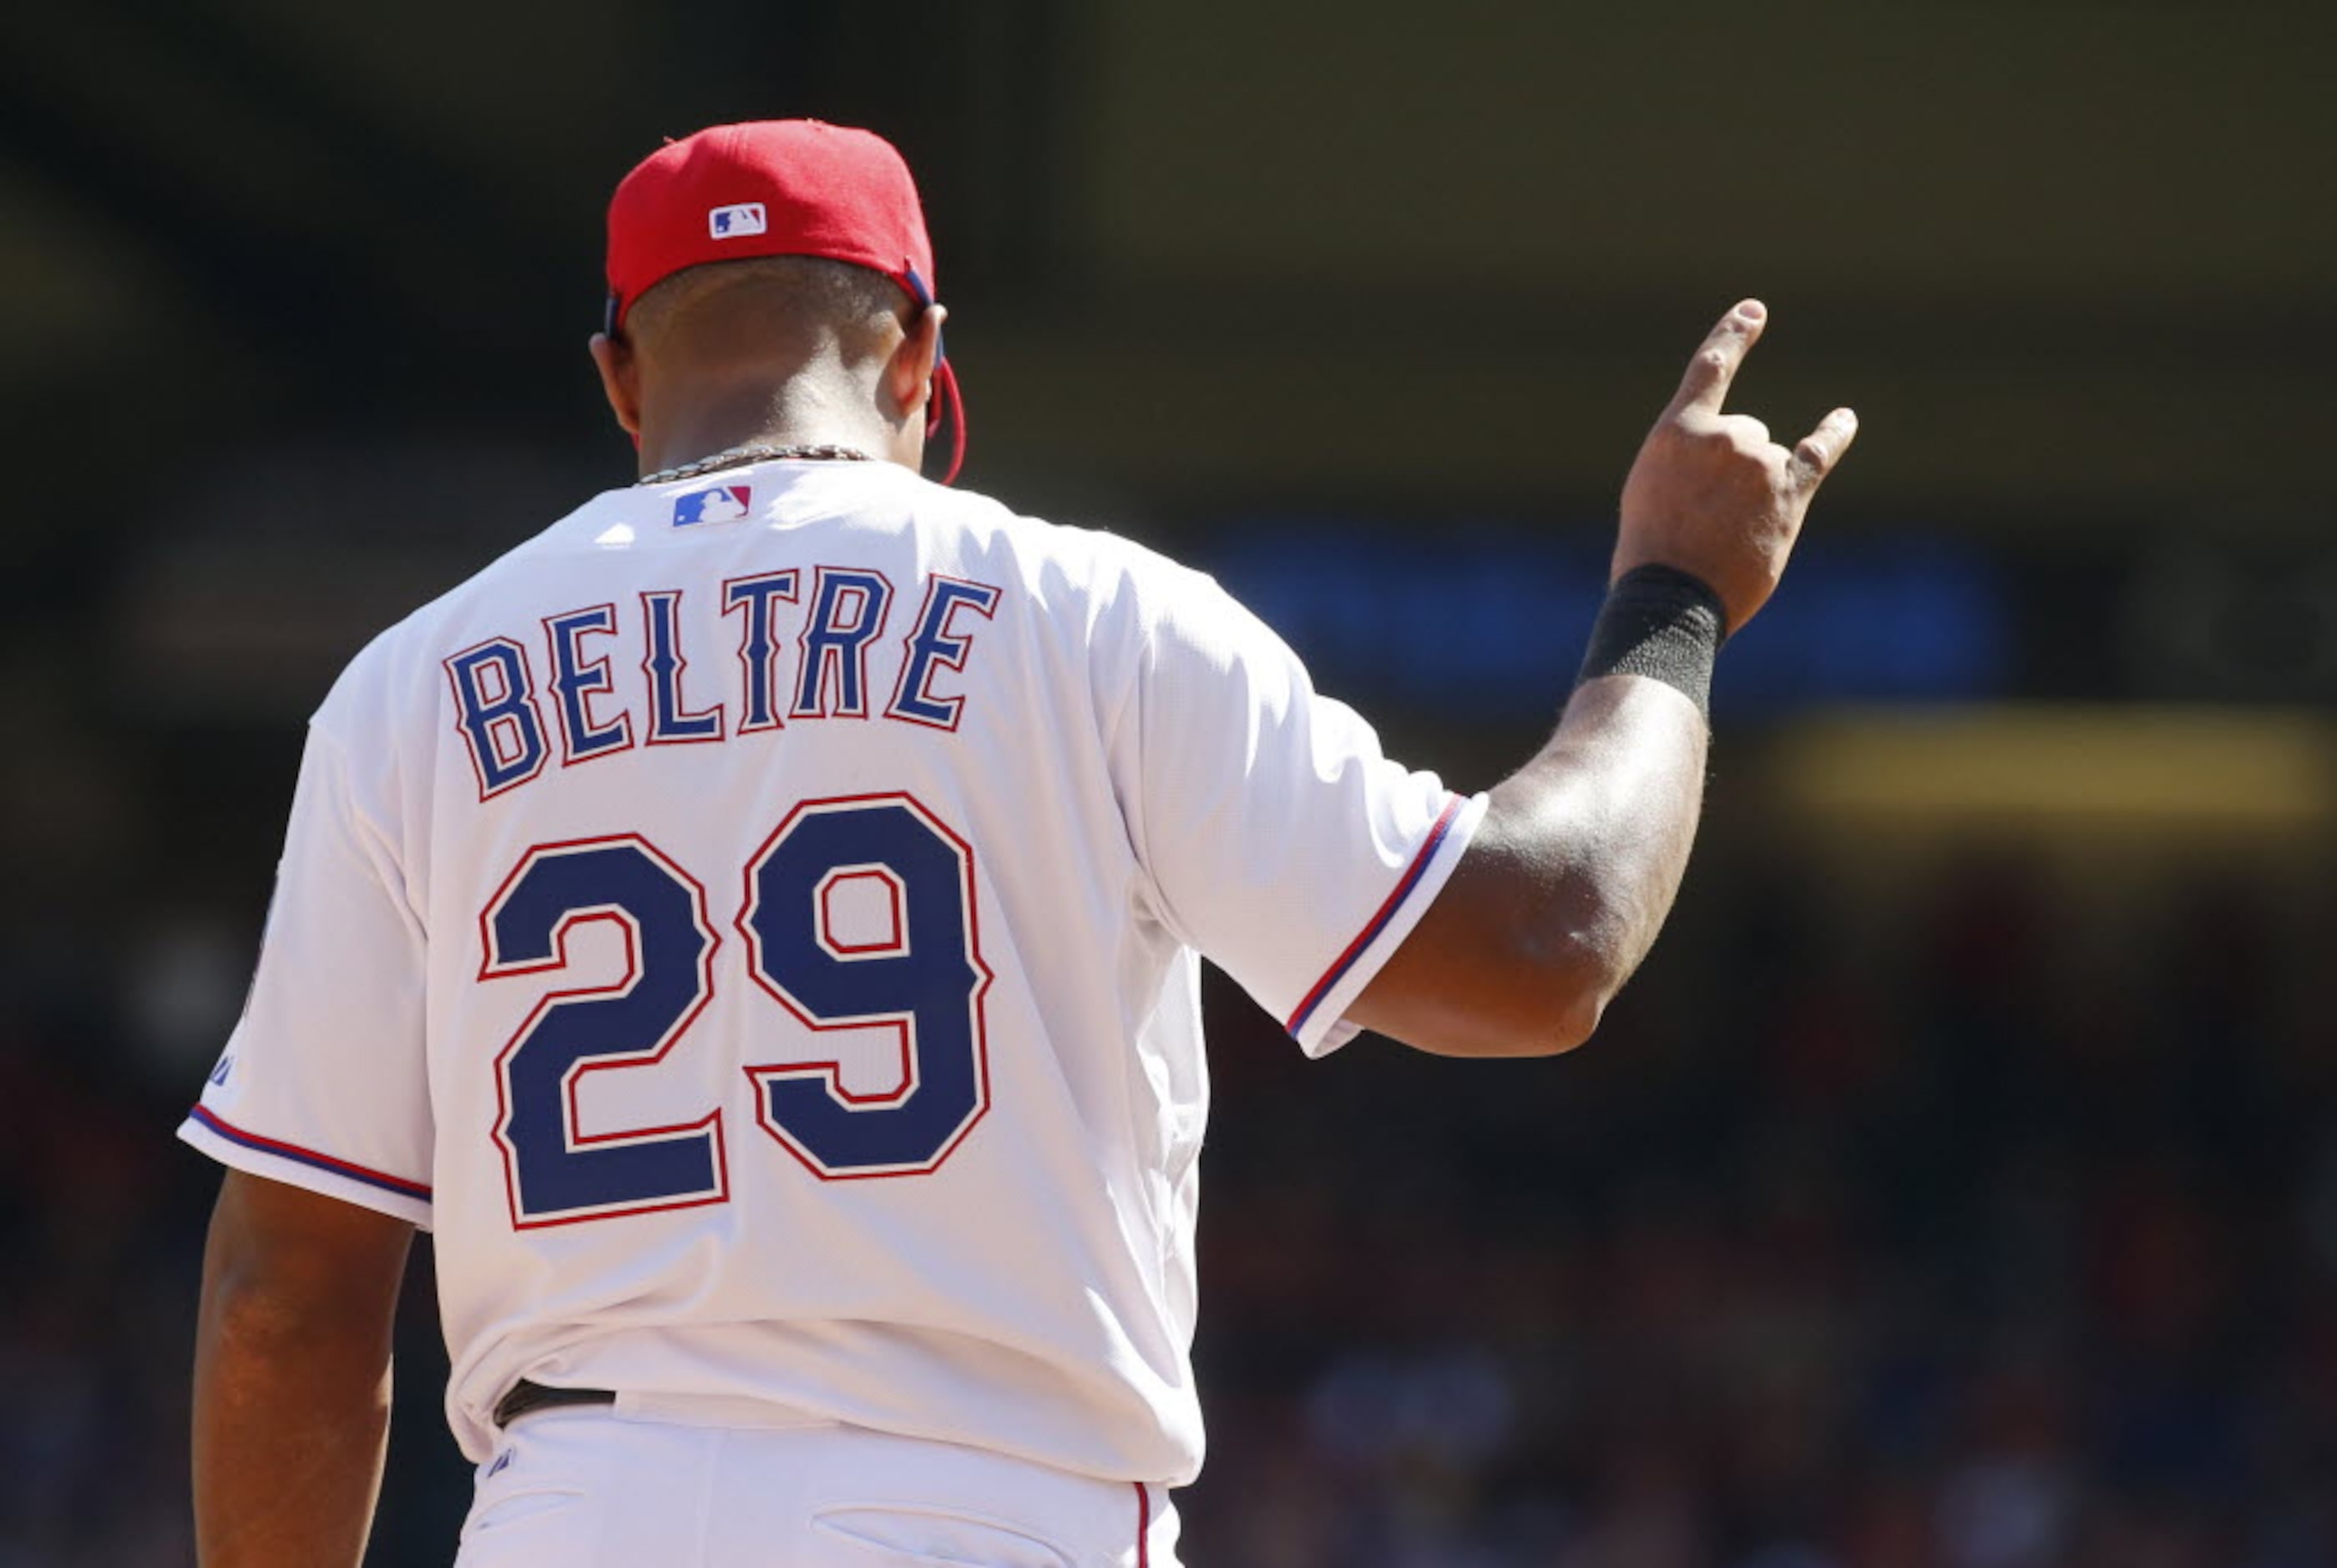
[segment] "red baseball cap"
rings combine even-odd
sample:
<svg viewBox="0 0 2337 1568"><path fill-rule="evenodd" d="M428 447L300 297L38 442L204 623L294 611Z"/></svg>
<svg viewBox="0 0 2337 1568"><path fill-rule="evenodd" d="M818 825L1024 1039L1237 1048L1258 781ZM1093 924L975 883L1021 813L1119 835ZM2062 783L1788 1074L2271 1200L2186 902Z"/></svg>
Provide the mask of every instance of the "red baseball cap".
<svg viewBox="0 0 2337 1568"><path fill-rule="evenodd" d="M634 302L661 280L689 267L738 259L791 255L816 256L872 269L893 279L921 308L934 302L934 267L919 197L905 162L889 142L873 132L806 119L747 122L712 127L661 147L624 176L612 197L608 214L608 331L616 333ZM953 455L944 484L955 479L967 445L964 411L954 372L944 358L937 367L927 435L937 434L947 404L956 409Z"/></svg>

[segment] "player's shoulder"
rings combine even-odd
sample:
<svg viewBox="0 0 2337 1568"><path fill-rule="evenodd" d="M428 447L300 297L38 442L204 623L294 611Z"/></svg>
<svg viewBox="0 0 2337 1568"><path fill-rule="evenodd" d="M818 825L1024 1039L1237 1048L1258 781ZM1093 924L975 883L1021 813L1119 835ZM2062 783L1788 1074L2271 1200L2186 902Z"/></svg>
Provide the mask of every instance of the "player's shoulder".
<svg viewBox="0 0 2337 1568"><path fill-rule="evenodd" d="M436 694L444 657L458 650L465 627L494 619L493 607L504 598L507 587L528 578L546 554L562 550L582 527L589 534L617 492L602 492L516 544L375 634L344 668L313 718L312 725L329 730L381 735L415 698Z"/></svg>
<svg viewBox="0 0 2337 1568"><path fill-rule="evenodd" d="M1051 611L1060 612L1080 600L1100 611L1117 611L1139 622L1156 619L1183 602L1224 597L1214 578L1125 534L1101 525L1053 520L1018 510L993 496L914 480L914 514L920 526L934 529L940 550L1015 572Z"/></svg>

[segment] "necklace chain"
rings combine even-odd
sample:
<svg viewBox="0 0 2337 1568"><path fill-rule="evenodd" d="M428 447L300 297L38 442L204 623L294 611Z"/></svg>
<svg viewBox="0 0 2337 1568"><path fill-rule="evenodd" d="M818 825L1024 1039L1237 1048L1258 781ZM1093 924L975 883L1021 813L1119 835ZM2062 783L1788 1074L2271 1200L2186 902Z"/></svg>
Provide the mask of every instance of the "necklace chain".
<svg viewBox="0 0 2337 1568"><path fill-rule="evenodd" d="M661 484L697 477L705 474L754 463L786 459L872 462L868 454L850 446L834 444L776 445L766 443L744 443L694 460L645 475L636 481L636 486Z"/></svg>

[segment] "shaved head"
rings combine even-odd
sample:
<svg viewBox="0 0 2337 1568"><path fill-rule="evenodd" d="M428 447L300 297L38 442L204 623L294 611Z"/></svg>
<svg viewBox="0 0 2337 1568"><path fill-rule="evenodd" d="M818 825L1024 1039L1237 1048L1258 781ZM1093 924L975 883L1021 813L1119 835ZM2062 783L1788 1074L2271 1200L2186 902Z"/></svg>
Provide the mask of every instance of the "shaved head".
<svg viewBox="0 0 2337 1568"><path fill-rule="evenodd" d="M711 372L778 354L792 358L831 356L847 366L891 353L915 309L895 282L871 269L816 257L784 256L720 262L688 268L666 279L644 293L627 314L623 332L645 358Z"/></svg>
<svg viewBox="0 0 2337 1568"><path fill-rule="evenodd" d="M783 256L704 263L675 272L640 295L616 335L596 334L592 346L613 412L640 445L644 473L749 441L844 445L916 468L921 460L945 310L939 304L919 305L898 283L874 269L817 257Z"/></svg>

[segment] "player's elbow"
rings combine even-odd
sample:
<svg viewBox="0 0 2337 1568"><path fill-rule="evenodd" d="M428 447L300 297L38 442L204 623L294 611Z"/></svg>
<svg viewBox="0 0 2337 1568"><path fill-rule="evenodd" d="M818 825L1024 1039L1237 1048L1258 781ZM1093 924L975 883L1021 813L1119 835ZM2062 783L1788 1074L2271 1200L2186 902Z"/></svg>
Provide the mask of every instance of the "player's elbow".
<svg viewBox="0 0 2337 1568"><path fill-rule="evenodd" d="M269 1354L336 1349L378 1341L385 1349L412 1236L410 1224L353 1204L232 1171L225 1180L208 1238L201 1292L200 1335L206 1345Z"/></svg>
<svg viewBox="0 0 2337 1568"><path fill-rule="evenodd" d="M1595 1036L1608 1008L1636 971L1664 916L1638 881L1593 866L1565 877L1508 925L1502 938L1504 966L1516 976L1524 1010L1537 1035L1549 1044L1536 1054L1555 1054L1579 1048Z"/></svg>
<svg viewBox="0 0 2337 1568"><path fill-rule="evenodd" d="M1547 1058L1569 1053L1591 1040L1623 978L1604 953L1587 944L1573 941L1537 942L1520 936L1489 963L1434 1028L1412 1034L1412 1043L1436 1054L1478 1058Z"/></svg>
<svg viewBox="0 0 2337 1568"><path fill-rule="evenodd" d="M270 1268L267 1258L225 1251L215 1252L202 1289L199 1326L201 1338L217 1350L245 1356L289 1355L315 1340L330 1338L349 1318L337 1312L332 1291L282 1269Z"/></svg>
<svg viewBox="0 0 2337 1568"><path fill-rule="evenodd" d="M1557 1001L1534 996L1510 1007L1481 1008L1435 1031L1414 1033L1406 1042L1433 1054L1479 1059L1525 1059L1554 1057L1573 1051L1589 1041L1597 1030L1604 1003L1594 998Z"/></svg>
<svg viewBox="0 0 2337 1568"><path fill-rule="evenodd" d="M240 1353L265 1353L283 1348L313 1330L314 1316L304 1310L304 1304L246 1271L219 1273L207 1284L202 1295L199 1328L202 1340L215 1348Z"/></svg>
<svg viewBox="0 0 2337 1568"><path fill-rule="evenodd" d="M1579 1049L1596 1034L1608 1006L1628 978L1640 946L1630 888L1617 879L1573 866L1547 871L1534 856L1472 848L1472 854L1442 899L1349 1014L1357 1022L1434 1054L1472 1057L1550 1057Z"/></svg>
<svg viewBox="0 0 2337 1568"><path fill-rule="evenodd" d="M1533 945L1520 953L1516 967L1523 989L1520 1036L1521 1055L1551 1056L1576 1050L1592 1039L1626 975L1601 945L1570 935L1558 940Z"/></svg>

